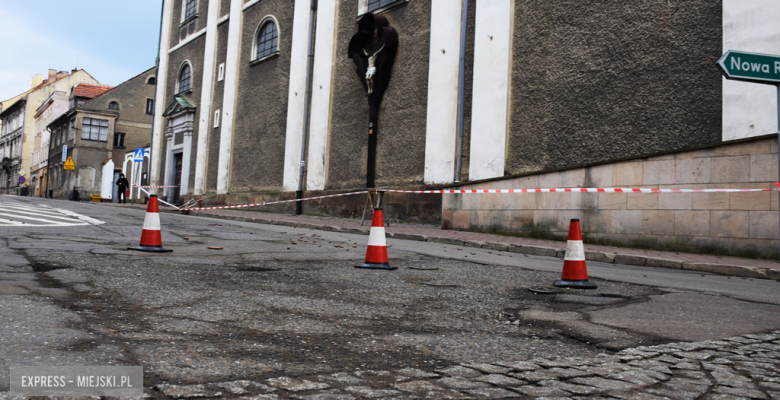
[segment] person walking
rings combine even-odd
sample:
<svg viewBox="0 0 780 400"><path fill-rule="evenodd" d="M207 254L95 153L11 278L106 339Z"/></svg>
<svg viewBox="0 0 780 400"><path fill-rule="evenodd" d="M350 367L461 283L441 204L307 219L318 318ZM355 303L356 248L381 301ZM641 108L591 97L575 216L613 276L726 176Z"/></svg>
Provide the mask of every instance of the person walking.
<svg viewBox="0 0 780 400"><path fill-rule="evenodd" d="M125 203L126 197L126 192L129 187L129 183L125 177L124 174L120 173L119 177L116 182L116 184L118 187L118 203Z"/></svg>

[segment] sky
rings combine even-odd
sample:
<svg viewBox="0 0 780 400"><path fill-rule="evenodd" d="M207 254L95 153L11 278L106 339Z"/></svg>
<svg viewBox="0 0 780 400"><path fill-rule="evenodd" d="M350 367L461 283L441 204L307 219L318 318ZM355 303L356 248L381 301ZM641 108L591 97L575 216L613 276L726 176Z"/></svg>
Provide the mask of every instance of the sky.
<svg viewBox="0 0 780 400"><path fill-rule="evenodd" d="M154 66L157 54L162 0L0 0L0 40L3 44L0 54L0 101L8 99L30 89L31 79L36 74L47 75L49 69L70 70L76 68L83 69L103 84L115 86Z"/></svg>

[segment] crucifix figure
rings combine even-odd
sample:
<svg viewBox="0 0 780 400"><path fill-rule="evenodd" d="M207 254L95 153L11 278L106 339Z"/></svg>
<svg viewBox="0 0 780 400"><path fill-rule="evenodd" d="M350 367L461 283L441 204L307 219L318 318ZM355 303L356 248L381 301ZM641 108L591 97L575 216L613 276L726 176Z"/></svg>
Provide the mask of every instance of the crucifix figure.
<svg viewBox="0 0 780 400"><path fill-rule="evenodd" d="M369 110L368 152L366 185L369 189L374 187L378 120L378 108L389 82L398 45L398 35L394 28L390 27L388 20L384 16L367 13L361 19L358 25L358 32L351 39L348 50L348 55L356 63L356 72L368 96Z"/></svg>

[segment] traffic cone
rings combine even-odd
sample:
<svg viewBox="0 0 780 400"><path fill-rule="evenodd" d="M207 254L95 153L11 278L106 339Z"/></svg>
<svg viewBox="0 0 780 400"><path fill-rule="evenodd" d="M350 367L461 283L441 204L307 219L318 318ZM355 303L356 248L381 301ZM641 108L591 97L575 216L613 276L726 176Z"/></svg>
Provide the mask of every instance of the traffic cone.
<svg viewBox="0 0 780 400"><path fill-rule="evenodd" d="M588 281L587 269L579 219L571 219L563 267L562 278L553 284L557 287L564 287L580 289L597 289L596 285Z"/></svg>
<svg viewBox="0 0 780 400"><path fill-rule="evenodd" d="M366 256L364 264L355 267L357 268L376 269L394 270L398 268L390 266L388 262L387 248L385 234L383 212L382 208L375 208L371 225Z"/></svg>
<svg viewBox="0 0 780 400"><path fill-rule="evenodd" d="M151 195L149 199L139 246L130 248L127 250L135 250L149 252L171 252L174 250L163 249L162 246L159 215L157 195Z"/></svg>

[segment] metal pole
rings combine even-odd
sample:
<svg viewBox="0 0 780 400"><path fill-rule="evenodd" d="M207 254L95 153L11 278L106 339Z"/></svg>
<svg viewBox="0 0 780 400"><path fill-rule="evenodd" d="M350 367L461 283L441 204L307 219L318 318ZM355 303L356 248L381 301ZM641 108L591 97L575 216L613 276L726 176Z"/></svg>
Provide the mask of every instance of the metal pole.
<svg viewBox="0 0 780 400"><path fill-rule="evenodd" d="M309 132L310 102L312 87L312 70L314 54L313 51L314 29L315 25L316 0L311 0L309 33L308 44L307 71L307 76L305 94L305 105L304 120L301 155L299 179L298 189L296 193L296 198L299 199L303 198L303 182L305 166L306 148ZM296 202L296 215L302 214L302 202Z"/></svg>
<svg viewBox="0 0 780 400"><path fill-rule="evenodd" d="M777 91L777 104L778 112L777 116L778 120L778 169L779 176L778 174L778 179L780 179L780 85L776 85ZM780 204L780 199L779 202Z"/></svg>
<svg viewBox="0 0 780 400"><path fill-rule="evenodd" d="M459 105L458 128L457 148L456 169L454 182L460 182L461 178L463 145L464 127L464 117L465 109L464 105L465 91L465 56L467 36L468 12L469 0L464 0L462 22L462 28L460 56L459 87Z"/></svg>

